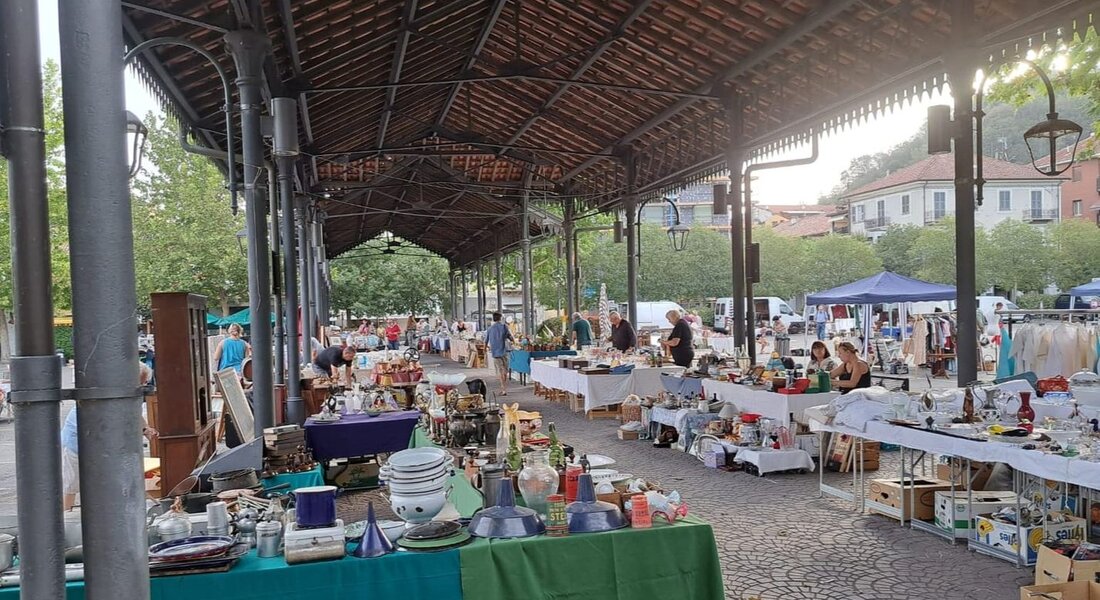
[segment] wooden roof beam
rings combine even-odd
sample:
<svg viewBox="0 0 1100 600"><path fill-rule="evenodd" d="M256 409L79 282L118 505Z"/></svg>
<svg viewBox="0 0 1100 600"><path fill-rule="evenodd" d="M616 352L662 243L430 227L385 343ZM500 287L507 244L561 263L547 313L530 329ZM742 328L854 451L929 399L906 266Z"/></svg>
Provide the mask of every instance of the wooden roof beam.
<svg viewBox="0 0 1100 600"><path fill-rule="evenodd" d="M739 61L698 88L699 93L711 94L724 83L745 73L782 51L794 42L844 13L849 8L863 0L832 0L815 12L810 13L803 19L775 39ZM654 128L669 120L697 101L690 99L681 99L603 150L607 152L614 151L615 147L628 145ZM600 157L591 157L563 175L561 182L568 181L600 160Z"/></svg>
<svg viewBox="0 0 1100 600"><path fill-rule="evenodd" d="M464 65L460 76L464 76L476 63L500 17L507 0L492 0L492 4L488 15L471 52ZM462 87L462 83L456 83L451 89L435 121L435 125L438 127L443 125Z"/></svg>
<svg viewBox="0 0 1100 600"><path fill-rule="evenodd" d="M416 11L418 0L405 0L405 4L402 12L400 26L401 31L397 40L389 79L389 83L397 83L401 75L409 39L409 24L413 21L413 17ZM387 90L385 105L380 120L376 147L383 147L388 126L396 98L397 88L391 88Z"/></svg>
<svg viewBox="0 0 1100 600"><path fill-rule="evenodd" d="M609 34L605 41L598 45L589 55L573 72L569 78L573 80L580 79L591 66L596 63L611 44L628 30L632 23L652 4L653 0L636 0L631 11L624 15ZM570 84L561 84L541 106L538 111L526 120L506 141L506 145L511 145L520 139L541 116L549 109L568 91Z"/></svg>

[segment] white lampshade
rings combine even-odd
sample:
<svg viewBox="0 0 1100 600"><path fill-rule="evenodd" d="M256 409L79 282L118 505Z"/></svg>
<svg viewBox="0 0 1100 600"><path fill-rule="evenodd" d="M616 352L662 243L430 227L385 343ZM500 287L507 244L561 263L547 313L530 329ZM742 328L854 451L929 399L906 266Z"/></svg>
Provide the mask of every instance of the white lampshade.
<svg viewBox="0 0 1100 600"><path fill-rule="evenodd" d="M733 403L726 402L723 406L719 413L719 418L727 420L732 420L739 416L739 411Z"/></svg>

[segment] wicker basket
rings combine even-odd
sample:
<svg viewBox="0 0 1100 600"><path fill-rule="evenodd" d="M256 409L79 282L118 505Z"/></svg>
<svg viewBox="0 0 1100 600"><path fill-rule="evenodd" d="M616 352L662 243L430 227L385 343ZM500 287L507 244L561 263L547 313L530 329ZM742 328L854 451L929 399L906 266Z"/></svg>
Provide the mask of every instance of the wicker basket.
<svg viewBox="0 0 1100 600"><path fill-rule="evenodd" d="M624 423L627 422L636 421L640 422L642 419L642 408L640 404L623 404L621 407L621 419Z"/></svg>

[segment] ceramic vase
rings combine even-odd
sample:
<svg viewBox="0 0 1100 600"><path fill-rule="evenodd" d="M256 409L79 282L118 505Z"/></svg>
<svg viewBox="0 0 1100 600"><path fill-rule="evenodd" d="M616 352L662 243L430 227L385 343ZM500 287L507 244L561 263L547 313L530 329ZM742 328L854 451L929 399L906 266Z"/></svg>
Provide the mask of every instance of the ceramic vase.
<svg viewBox="0 0 1100 600"><path fill-rule="evenodd" d="M558 491L559 477L557 472L549 463L549 452L545 450L537 450L529 453L526 464L519 474L518 479L518 485L526 506L545 517L548 509L548 497Z"/></svg>

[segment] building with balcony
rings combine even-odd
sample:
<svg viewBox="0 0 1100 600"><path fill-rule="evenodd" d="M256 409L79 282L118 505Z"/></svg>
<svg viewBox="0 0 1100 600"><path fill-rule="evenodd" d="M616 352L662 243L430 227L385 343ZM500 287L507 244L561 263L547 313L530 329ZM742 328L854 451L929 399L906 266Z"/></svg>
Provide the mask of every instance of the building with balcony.
<svg viewBox="0 0 1100 600"><path fill-rule="evenodd" d="M1061 208L1060 213L1062 219L1090 219L1100 225L1100 156L1094 154L1097 140L1095 134L1080 142L1077 148L1077 159L1064 175L1069 176L1061 185ZM1059 168L1065 167L1073 148L1066 148L1058 153L1057 162Z"/></svg>
<svg viewBox="0 0 1100 600"><path fill-rule="evenodd" d="M728 184L728 179L719 178L714 180L691 185L683 189L673 198L677 205L682 222L692 227L701 227L713 229L722 232L726 237L730 235L730 214L713 214L713 186L723 183ZM777 226L799 222L812 217L822 217L832 211L834 207L822 205L767 205L753 203L753 221L755 225ZM665 227L672 225L675 217L673 210L668 204L652 201L643 208L641 218L642 223L656 224Z"/></svg>
<svg viewBox="0 0 1100 600"><path fill-rule="evenodd" d="M847 206L851 234L877 239L892 225L933 225L955 214L954 189L954 161L952 153L932 156L846 194L843 199ZM1066 177L1051 178L1041 175L1029 165L1020 165L984 156L983 163L985 183L983 204L976 209L976 224L988 229L1007 219L1015 219L1037 225L1053 223L1060 219L1061 187Z"/></svg>

